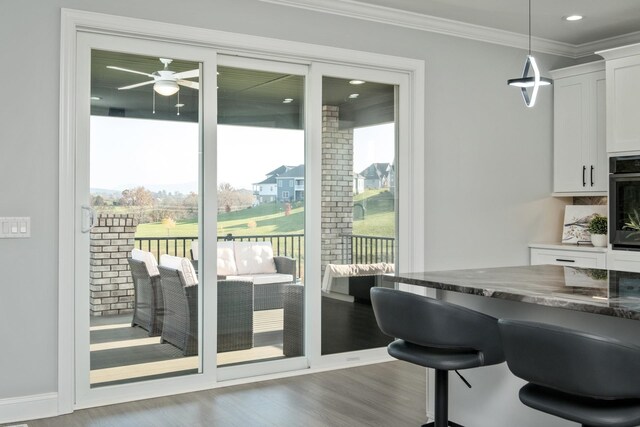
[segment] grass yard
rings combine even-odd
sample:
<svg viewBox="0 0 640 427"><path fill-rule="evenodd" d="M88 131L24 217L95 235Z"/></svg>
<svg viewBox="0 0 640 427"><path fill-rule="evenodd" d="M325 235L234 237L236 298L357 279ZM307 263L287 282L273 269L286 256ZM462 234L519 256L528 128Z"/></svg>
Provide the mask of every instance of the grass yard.
<svg viewBox="0 0 640 427"><path fill-rule="evenodd" d="M230 233L235 236L281 234L302 234L304 230L304 209L302 205L292 207L289 216L285 215L283 205L279 203L269 203L238 211L219 214L217 236L223 236ZM395 237L395 222L394 201L392 193L387 190L368 190L354 197L354 203L361 205L364 209L364 218L353 220L353 234L388 237ZM160 222L141 224L137 227L136 237L172 237L197 236L197 220L177 221L175 227L168 229Z"/></svg>

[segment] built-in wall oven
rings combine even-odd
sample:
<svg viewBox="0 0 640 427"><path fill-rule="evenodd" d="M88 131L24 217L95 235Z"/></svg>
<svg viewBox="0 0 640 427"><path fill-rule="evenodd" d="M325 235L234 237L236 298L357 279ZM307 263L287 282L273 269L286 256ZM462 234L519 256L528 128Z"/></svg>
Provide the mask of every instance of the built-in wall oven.
<svg viewBox="0 0 640 427"><path fill-rule="evenodd" d="M622 157L610 157L609 222L609 236L613 249L622 250L640 250L640 156L626 156Z"/></svg>

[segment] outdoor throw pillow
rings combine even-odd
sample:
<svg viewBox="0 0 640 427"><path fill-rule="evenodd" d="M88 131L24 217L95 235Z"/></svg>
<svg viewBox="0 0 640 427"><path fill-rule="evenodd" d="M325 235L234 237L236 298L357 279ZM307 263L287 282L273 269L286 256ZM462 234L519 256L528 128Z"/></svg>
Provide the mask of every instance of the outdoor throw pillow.
<svg viewBox="0 0 640 427"><path fill-rule="evenodd" d="M237 268L234 253L234 243L229 241L217 242L217 275L224 276L230 276L239 274Z"/></svg>
<svg viewBox="0 0 640 427"><path fill-rule="evenodd" d="M273 251L271 242L235 242L235 252L237 268L240 275L254 274L275 273L277 272L273 256Z"/></svg>

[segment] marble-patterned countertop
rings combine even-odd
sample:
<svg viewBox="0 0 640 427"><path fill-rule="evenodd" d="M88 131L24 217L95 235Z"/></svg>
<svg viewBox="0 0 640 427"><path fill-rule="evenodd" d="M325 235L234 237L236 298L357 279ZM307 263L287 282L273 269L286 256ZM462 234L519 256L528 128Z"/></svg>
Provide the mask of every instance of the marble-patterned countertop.
<svg viewBox="0 0 640 427"><path fill-rule="evenodd" d="M633 273L552 265L536 265L532 266L505 267L431 272L385 274L384 280L488 297L536 304L629 319L640 320L640 273Z"/></svg>

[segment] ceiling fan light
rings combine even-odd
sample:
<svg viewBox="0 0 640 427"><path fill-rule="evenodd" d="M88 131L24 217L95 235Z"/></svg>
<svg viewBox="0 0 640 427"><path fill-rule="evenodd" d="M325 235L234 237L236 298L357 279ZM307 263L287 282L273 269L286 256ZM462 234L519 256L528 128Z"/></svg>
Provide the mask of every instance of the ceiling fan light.
<svg viewBox="0 0 640 427"><path fill-rule="evenodd" d="M169 96L173 95L178 92L179 88L178 84L174 81L168 80L158 80L154 85L154 90L159 94L163 96Z"/></svg>

